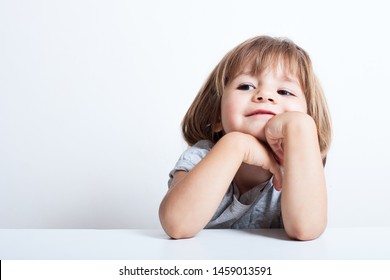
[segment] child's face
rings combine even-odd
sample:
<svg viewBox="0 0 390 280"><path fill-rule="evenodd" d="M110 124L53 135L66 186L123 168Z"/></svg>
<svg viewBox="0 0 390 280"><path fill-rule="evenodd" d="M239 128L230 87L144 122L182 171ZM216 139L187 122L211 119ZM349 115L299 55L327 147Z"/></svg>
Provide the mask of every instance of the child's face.
<svg viewBox="0 0 390 280"><path fill-rule="evenodd" d="M253 76L250 72L250 68L246 69L227 85L223 94L221 102L221 115L222 127L225 133L237 131L249 134L262 141L265 141L264 128L266 124L274 115L292 111L297 111L307 113L307 108L305 96L297 78L286 73L280 66L275 69L271 69L264 71L258 76Z"/></svg>

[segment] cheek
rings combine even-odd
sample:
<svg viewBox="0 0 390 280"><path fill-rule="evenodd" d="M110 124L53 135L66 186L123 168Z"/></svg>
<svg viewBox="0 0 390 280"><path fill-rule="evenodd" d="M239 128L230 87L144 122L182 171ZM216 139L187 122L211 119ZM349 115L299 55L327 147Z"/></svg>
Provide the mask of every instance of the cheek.
<svg viewBox="0 0 390 280"><path fill-rule="evenodd" d="M301 101L299 102L294 103L290 104L289 105L287 111L295 111L305 113L307 114L308 110L307 112L307 106L306 101Z"/></svg>
<svg viewBox="0 0 390 280"><path fill-rule="evenodd" d="M235 126L236 121L236 117L238 110L238 104L230 99L226 100L222 100L221 105L221 118L222 126L225 132L228 132L232 130Z"/></svg>
<svg viewBox="0 0 390 280"><path fill-rule="evenodd" d="M305 106L295 106L295 108L292 108L294 109L290 111L295 111L305 113L307 114L307 107Z"/></svg>
<svg viewBox="0 0 390 280"><path fill-rule="evenodd" d="M302 103L301 108L301 112L308 114L306 113L308 113L306 101Z"/></svg>
<svg viewBox="0 0 390 280"><path fill-rule="evenodd" d="M301 100L301 107L302 111L300 112L307 113L308 113L308 107L307 103L306 98L303 98L303 100Z"/></svg>

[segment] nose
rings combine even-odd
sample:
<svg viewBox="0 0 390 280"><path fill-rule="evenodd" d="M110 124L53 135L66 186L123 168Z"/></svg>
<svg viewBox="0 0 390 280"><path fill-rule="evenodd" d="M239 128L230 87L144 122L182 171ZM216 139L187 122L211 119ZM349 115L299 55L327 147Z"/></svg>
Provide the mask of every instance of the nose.
<svg viewBox="0 0 390 280"><path fill-rule="evenodd" d="M268 91L262 90L260 90L254 95L253 100L254 102L258 102L262 103L265 102L269 102L274 104L277 103L277 99L276 98L273 94Z"/></svg>
<svg viewBox="0 0 390 280"><path fill-rule="evenodd" d="M258 101L262 101L262 103L264 99L266 101L267 100L272 103L276 103L276 100L272 98L265 98L261 96L259 96L255 99Z"/></svg>

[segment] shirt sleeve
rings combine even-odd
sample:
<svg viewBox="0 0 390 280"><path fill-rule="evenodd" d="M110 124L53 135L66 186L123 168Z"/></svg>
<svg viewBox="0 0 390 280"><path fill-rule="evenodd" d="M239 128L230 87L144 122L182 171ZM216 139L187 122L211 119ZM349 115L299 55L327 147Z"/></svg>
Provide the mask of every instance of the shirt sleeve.
<svg viewBox="0 0 390 280"><path fill-rule="evenodd" d="M190 147L180 156L173 169L170 171L169 176L168 187L170 187L174 175L176 171L184 171L188 172L194 168L209 152L214 145L211 141L207 140L201 140L194 145Z"/></svg>

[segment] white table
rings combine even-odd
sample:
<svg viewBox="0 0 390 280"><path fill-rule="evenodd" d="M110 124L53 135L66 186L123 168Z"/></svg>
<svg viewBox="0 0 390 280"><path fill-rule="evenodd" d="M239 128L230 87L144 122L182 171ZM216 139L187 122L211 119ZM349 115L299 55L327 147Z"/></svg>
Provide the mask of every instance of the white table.
<svg viewBox="0 0 390 280"><path fill-rule="evenodd" d="M316 240L303 242L288 240L283 230L203 230L195 237L190 239L176 240L169 239L162 230L122 230L40 229L0 229L0 260L31 260L35 259L48 260L64 260L68 259L77 260L151 260L155 259L166 260L225 260L232 259L303 260L326 260L330 259L339 260L373 260L390 260L390 227L363 228L328 228L324 234Z"/></svg>

